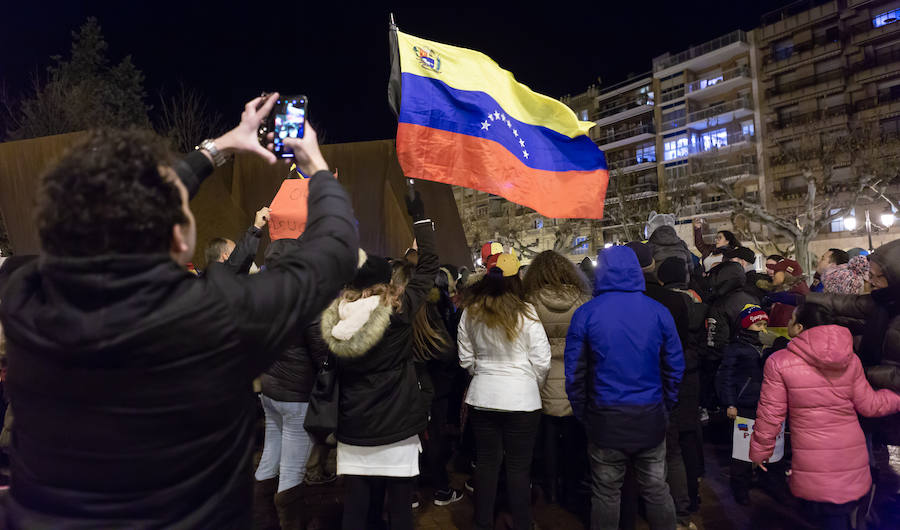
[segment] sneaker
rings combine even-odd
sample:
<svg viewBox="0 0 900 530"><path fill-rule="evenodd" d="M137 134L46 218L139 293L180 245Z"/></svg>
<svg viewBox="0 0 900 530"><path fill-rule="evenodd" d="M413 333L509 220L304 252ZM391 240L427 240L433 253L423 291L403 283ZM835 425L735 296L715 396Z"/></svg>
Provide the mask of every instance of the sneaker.
<svg viewBox="0 0 900 530"><path fill-rule="evenodd" d="M434 499L433 501L436 506L444 506L449 505L463 499L463 492L460 490L449 488L445 490L439 490L434 492Z"/></svg>
<svg viewBox="0 0 900 530"><path fill-rule="evenodd" d="M464 485L465 489L471 493L474 494L474 480L470 478L471 479L467 479Z"/></svg>
<svg viewBox="0 0 900 530"><path fill-rule="evenodd" d="M701 424L705 426L709 423L710 416L708 410L705 408L700 408L699 411L699 420Z"/></svg>
<svg viewBox="0 0 900 530"><path fill-rule="evenodd" d="M416 509L420 507L420 497L418 493L414 493L412 497L412 500L411 505L412 509Z"/></svg>

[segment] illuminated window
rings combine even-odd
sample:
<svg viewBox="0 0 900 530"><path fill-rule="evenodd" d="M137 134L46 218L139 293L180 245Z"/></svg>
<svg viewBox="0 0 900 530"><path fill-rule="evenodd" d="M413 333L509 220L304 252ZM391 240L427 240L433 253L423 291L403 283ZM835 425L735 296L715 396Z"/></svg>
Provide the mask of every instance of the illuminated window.
<svg viewBox="0 0 900 530"><path fill-rule="evenodd" d="M873 18L873 26L877 28L894 23L900 18L900 8L898 8L878 15Z"/></svg>
<svg viewBox="0 0 900 530"><path fill-rule="evenodd" d="M720 75L714 78L701 80L699 84L699 89L701 90L714 85L718 83L723 81L724 77Z"/></svg>
<svg viewBox="0 0 900 530"><path fill-rule="evenodd" d="M641 146L636 149L636 163L656 162L655 146L653 143L648 145Z"/></svg>
<svg viewBox="0 0 900 530"><path fill-rule="evenodd" d="M754 131L754 123L751 119L750 121L746 121L741 123L742 129L742 135L747 136L754 136L755 132Z"/></svg>
<svg viewBox="0 0 900 530"><path fill-rule="evenodd" d="M542 229L543 227L543 220L542 218L538 218L534 220L534 228L537 229Z"/></svg>
<svg viewBox="0 0 900 530"><path fill-rule="evenodd" d="M587 241L587 236L579 236L574 239L574 243L575 247L571 254L586 254L589 249L589 244Z"/></svg>
<svg viewBox="0 0 900 530"><path fill-rule="evenodd" d="M703 151L708 151L714 148L719 148L727 146L728 140L727 130L724 128L705 132L700 135L700 139Z"/></svg>
<svg viewBox="0 0 900 530"><path fill-rule="evenodd" d="M583 121L588 121L589 119L589 115L588 110L581 110L580 113L580 119Z"/></svg>
<svg viewBox="0 0 900 530"><path fill-rule="evenodd" d="M664 159L666 161L687 156L689 152L688 137L684 136L664 142Z"/></svg>

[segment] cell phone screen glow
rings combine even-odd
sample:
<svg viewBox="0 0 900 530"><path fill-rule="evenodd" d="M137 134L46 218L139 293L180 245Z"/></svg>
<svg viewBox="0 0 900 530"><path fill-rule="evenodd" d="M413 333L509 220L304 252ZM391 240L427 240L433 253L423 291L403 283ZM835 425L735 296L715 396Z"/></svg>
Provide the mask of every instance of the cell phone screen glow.
<svg viewBox="0 0 900 530"><path fill-rule="evenodd" d="M292 158L294 155L290 150L285 148L283 143L285 138L302 138L304 133L306 106L306 100L303 98L292 98L283 100L277 100L276 105L278 110L274 117L274 152L283 158Z"/></svg>

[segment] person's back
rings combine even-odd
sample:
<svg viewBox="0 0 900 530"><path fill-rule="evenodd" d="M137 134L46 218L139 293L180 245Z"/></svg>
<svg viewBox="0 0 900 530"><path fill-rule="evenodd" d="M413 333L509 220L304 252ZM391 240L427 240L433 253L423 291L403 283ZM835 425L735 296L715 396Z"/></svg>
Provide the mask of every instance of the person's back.
<svg viewBox="0 0 900 530"><path fill-rule="evenodd" d="M775 439L786 416L790 416L793 453L791 491L799 498L811 501L841 504L858 500L868 492L871 482L866 442L858 420L858 415L870 417L887 415L900 410L900 395L887 390L873 391L867 382L860 362L852 348L852 337L846 328L833 325L819 325L804 331L792 340L786 349L773 354L767 361L756 423L750 446L750 458L756 462L765 461L774 451Z"/></svg>
<svg viewBox="0 0 900 530"><path fill-rule="evenodd" d="M145 133L108 131L92 134L43 178L38 213L43 256L11 273L2 284L0 315L9 340L9 385L16 412L10 496L5 500L7 527L162 527L223 528L248 526L250 517L250 459L256 408L251 383L285 346L298 321L314 316L354 273L357 241L349 200L318 154L314 130L308 128L304 143L292 142L299 163L311 174L306 242L264 275L238 277L219 266L199 280L182 268L194 252L195 228L187 200L213 168L213 156L198 150L174 165L181 179L174 173L167 155ZM278 96L274 95L259 109L260 99L248 103L240 126L216 141L222 151L260 152L255 130Z"/></svg>
<svg viewBox="0 0 900 530"><path fill-rule="evenodd" d="M677 400L677 390L684 367L683 354L673 319L665 307L642 293L646 285L635 254L627 247L613 247L602 251L596 274L595 297L576 310L568 331L565 356L567 393L576 416L583 421L593 442L601 446L622 449L643 449L659 443L665 436L665 405L673 406Z"/></svg>

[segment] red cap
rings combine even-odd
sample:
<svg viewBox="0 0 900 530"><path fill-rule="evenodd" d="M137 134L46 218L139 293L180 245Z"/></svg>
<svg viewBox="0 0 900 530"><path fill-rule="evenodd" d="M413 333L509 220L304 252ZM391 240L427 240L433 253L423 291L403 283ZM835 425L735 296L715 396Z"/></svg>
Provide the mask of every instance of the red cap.
<svg viewBox="0 0 900 530"><path fill-rule="evenodd" d="M488 242L483 245L481 250L481 254L482 262L486 264L486 263L491 256L497 255L503 253L503 248L501 244L496 242Z"/></svg>
<svg viewBox="0 0 900 530"><path fill-rule="evenodd" d="M796 277L802 276L803 272L802 268L798 262L790 259L785 259L777 263L767 267L774 272L785 272Z"/></svg>

